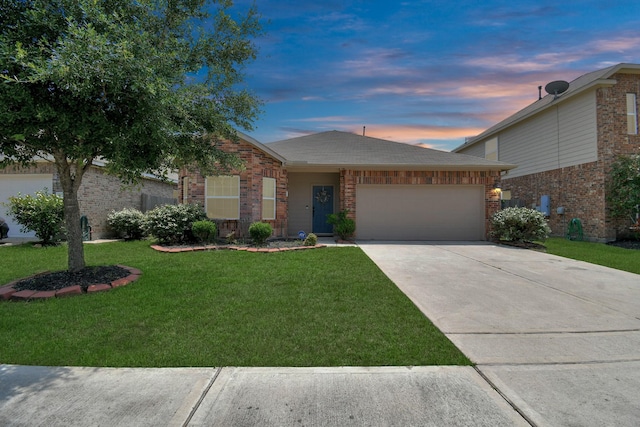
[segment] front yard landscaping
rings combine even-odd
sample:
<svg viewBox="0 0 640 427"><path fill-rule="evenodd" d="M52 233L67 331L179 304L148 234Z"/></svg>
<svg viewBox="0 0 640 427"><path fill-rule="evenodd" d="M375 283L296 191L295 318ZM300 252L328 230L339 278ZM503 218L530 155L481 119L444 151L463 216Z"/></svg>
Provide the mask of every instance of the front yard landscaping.
<svg viewBox="0 0 640 427"><path fill-rule="evenodd" d="M33 365L158 367L179 366L306 366L469 365L469 361L396 287L358 247L348 247L272 253L213 251L166 253L151 250L148 240L85 245L86 265L108 265L123 264L142 270L142 275L135 283L106 292L38 301L0 303L0 363ZM0 271L0 285L40 272L66 269L66 247L0 246L3 267Z"/></svg>

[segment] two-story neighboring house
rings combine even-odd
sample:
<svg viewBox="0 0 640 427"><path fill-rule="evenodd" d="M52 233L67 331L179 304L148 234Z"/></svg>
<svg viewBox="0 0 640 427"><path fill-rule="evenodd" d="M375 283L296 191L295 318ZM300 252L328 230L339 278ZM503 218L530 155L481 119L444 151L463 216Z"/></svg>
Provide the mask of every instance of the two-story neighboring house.
<svg viewBox="0 0 640 427"><path fill-rule="evenodd" d="M560 93L550 93L452 151L518 165L516 169L511 170L502 177L503 200L529 207L537 207L549 215L548 221L554 235L564 235L571 220L577 217L580 221L585 239L601 241L611 241L627 233L631 220L611 217L607 201L607 190L611 165L619 155L637 154L640 150L640 136L638 132L638 104L640 93L640 64L627 64L623 63L586 74L572 81L567 88L561 87Z"/></svg>

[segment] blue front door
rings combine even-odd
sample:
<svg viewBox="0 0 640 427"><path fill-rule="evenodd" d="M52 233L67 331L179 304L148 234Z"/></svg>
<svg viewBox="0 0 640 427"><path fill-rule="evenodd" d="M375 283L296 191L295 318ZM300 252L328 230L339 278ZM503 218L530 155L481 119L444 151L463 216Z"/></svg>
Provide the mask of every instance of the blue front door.
<svg viewBox="0 0 640 427"><path fill-rule="evenodd" d="M327 223L327 215L333 213L334 199L334 195L333 186L313 186L313 219L312 223L313 233L317 234L320 233L322 234L333 233L333 225Z"/></svg>

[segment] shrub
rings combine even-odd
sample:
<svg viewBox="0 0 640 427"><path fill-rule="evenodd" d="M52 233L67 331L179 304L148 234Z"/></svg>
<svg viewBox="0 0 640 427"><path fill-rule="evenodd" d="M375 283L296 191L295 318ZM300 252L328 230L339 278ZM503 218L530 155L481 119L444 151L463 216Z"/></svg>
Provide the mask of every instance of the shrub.
<svg viewBox="0 0 640 427"><path fill-rule="evenodd" d="M317 243L317 236L313 233L309 233L311 234L307 235L303 243L304 246L315 246Z"/></svg>
<svg viewBox="0 0 640 427"><path fill-rule="evenodd" d="M353 219L347 217L349 210L345 209L337 214L331 214L327 215L327 223L334 225L334 229L336 234L343 240L348 240L352 237L355 232L356 227Z"/></svg>
<svg viewBox="0 0 640 427"><path fill-rule="evenodd" d="M181 204L179 205L165 205L159 206L146 213L145 218L145 226L147 231L162 244L173 244L194 241L191 229L193 223L202 220L206 218L204 211L199 205L191 204Z"/></svg>
<svg viewBox="0 0 640 427"><path fill-rule="evenodd" d="M273 231L271 224L259 222L255 222L250 225L248 232L256 245L263 245L266 241L271 235Z"/></svg>
<svg viewBox="0 0 640 427"><path fill-rule="evenodd" d="M107 223L112 230L120 237L132 240L141 240L145 235L145 215L140 211L133 208L125 208L119 211L112 211L107 218Z"/></svg>
<svg viewBox="0 0 640 427"><path fill-rule="evenodd" d="M194 236L201 242L205 244L209 243L215 240L216 234L216 224L208 220L201 220L193 223L191 229Z"/></svg>
<svg viewBox="0 0 640 427"><path fill-rule="evenodd" d="M533 209L526 208L510 207L495 213L491 218L492 236L500 240L515 241L525 241L530 242L536 240L543 240L547 238L551 230L548 226L543 214Z"/></svg>
<svg viewBox="0 0 640 427"><path fill-rule="evenodd" d="M64 209L63 198L53 194L49 194L45 188L43 191L35 193L35 197L30 195L22 196L19 192L17 196L9 197L9 213L21 226L21 232L34 231L37 238L41 240L43 244L48 245L54 244L58 241L63 230Z"/></svg>

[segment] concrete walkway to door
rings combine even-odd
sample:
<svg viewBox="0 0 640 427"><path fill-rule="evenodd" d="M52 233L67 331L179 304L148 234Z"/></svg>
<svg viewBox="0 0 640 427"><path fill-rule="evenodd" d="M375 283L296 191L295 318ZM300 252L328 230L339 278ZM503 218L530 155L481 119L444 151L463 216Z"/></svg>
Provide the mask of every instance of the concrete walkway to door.
<svg viewBox="0 0 640 427"><path fill-rule="evenodd" d="M416 305L435 324L476 364L479 372L515 408L534 426L637 426L640 419L640 276L591 264L528 250L478 242L359 242L359 246Z"/></svg>

